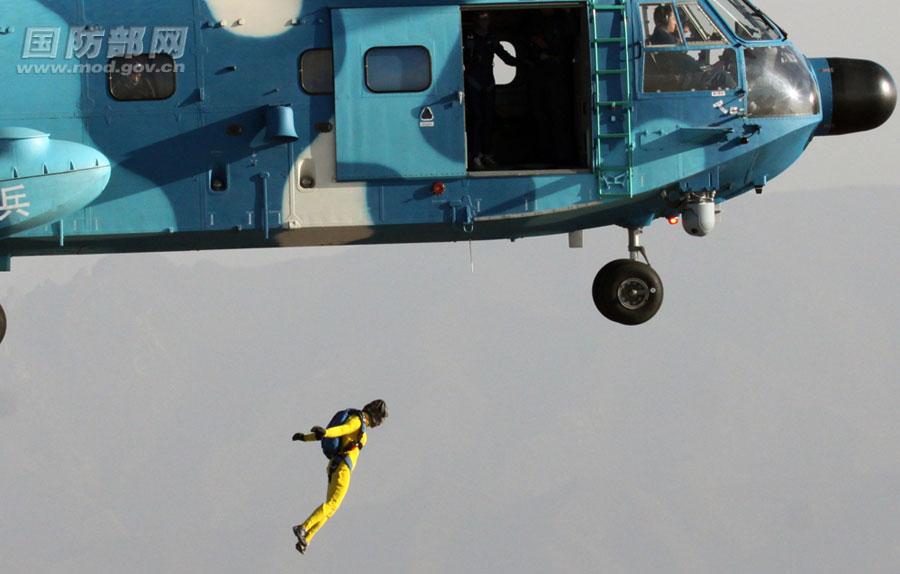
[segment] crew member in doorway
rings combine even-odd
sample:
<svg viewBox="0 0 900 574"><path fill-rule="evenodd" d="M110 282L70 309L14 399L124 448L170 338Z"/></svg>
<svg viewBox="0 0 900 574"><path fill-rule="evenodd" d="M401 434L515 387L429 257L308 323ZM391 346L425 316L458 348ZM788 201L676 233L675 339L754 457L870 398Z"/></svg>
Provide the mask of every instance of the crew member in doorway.
<svg viewBox="0 0 900 574"><path fill-rule="evenodd" d="M481 11L475 18L475 30L466 34L464 41L464 54L467 120L469 143L470 165L476 169L496 167L497 163L491 153L495 107L495 93L496 85L493 68L495 55L510 66L517 66L518 60L505 49L491 32L490 25L490 13Z"/></svg>
<svg viewBox="0 0 900 574"><path fill-rule="evenodd" d="M538 163L550 167L562 167L571 162L572 119L571 115L572 87L571 73L574 55L572 40L576 33L569 29L566 13L561 10L544 9L532 19L525 58L531 64L527 68L527 80L530 110L535 129L535 147L534 158Z"/></svg>
<svg viewBox="0 0 900 574"><path fill-rule="evenodd" d="M314 426L309 433L295 433L292 440L306 442L321 441L322 449L329 461L327 468L328 486L326 501L315 510L304 523L293 527L293 531L298 540L296 548L300 553L305 553L309 543L325 523L333 516L340 506L349 488L351 473L356 467L360 451L367 443L367 430L381 425L388 415L387 407L383 400L374 400L360 410L348 409L340 411L334 415L326 428Z"/></svg>

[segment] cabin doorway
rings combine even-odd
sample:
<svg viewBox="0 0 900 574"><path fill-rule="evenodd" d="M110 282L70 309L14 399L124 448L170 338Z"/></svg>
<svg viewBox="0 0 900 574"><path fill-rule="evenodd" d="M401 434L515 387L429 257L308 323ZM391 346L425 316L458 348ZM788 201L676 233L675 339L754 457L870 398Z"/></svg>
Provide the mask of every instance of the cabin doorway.
<svg viewBox="0 0 900 574"><path fill-rule="evenodd" d="M590 62L585 4L557 4L526 7L465 7L462 11L463 54L465 83L467 166L470 175L504 172L574 170L589 169L591 148Z"/></svg>

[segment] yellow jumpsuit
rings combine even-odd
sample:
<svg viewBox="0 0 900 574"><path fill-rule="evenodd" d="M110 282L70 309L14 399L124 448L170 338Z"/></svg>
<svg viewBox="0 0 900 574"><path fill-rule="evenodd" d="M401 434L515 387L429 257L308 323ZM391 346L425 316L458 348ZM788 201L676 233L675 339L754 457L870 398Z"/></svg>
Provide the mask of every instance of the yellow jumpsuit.
<svg viewBox="0 0 900 574"><path fill-rule="evenodd" d="M340 506L349 488L351 475L351 467L355 469L361 446L365 446L367 439L366 433L362 431L362 423L360 416L353 415L342 425L326 429L325 438L335 438L340 437L340 452L345 452L351 464L349 465L342 461L337 464L335 469L331 471L331 462L329 466L330 473L326 501L316 509L302 525L307 532L307 541L311 541L319 530L334 514ZM306 434L303 439L307 441L316 441L314 434Z"/></svg>

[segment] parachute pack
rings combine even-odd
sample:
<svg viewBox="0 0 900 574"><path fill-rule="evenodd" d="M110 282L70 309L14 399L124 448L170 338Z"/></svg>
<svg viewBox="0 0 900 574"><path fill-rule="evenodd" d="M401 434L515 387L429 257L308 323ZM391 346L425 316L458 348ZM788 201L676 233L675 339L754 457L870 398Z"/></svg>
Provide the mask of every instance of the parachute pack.
<svg viewBox="0 0 900 574"><path fill-rule="evenodd" d="M345 454L350 450L357 447L362 448L361 442L351 442L343 452L340 447L341 437L335 437L333 438L326 438L321 441L322 451L327 458L332 459L336 456ZM352 416L359 416L361 421L360 436L366 434L366 426L362 415L362 411L354 409L346 409L336 413L328 423L327 428L331 428L345 424Z"/></svg>

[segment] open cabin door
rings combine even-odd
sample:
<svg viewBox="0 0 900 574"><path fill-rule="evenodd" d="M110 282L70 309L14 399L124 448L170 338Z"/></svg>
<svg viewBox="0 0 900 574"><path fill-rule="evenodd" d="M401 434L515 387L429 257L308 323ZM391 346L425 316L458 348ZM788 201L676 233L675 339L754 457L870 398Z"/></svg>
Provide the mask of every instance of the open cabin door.
<svg viewBox="0 0 900 574"><path fill-rule="evenodd" d="M337 179L342 181L402 178L462 177L466 175L466 152L463 97L464 93L460 9L452 6L343 9L332 9L333 49L335 80Z"/></svg>

